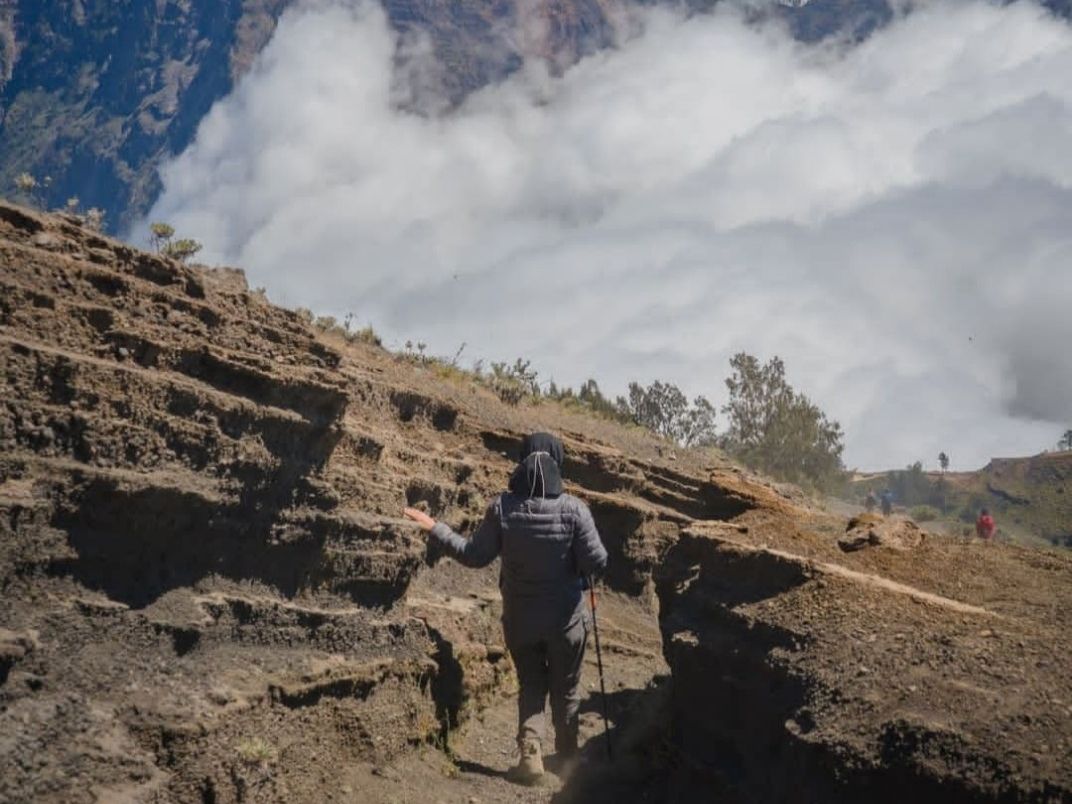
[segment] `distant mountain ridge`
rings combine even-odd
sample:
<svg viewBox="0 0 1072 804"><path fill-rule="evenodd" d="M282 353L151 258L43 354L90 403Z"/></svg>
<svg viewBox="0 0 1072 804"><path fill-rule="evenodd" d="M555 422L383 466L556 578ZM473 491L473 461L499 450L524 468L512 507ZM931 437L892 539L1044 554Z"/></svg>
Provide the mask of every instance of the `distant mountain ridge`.
<svg viewBox="0 0 1072 804"><path fill-rule="evenodd" d="M106 3L83 0L0 0L0 196L12 194L15 177L24 172L52 182L41 193L44 206L56 209L75 196L84 208L102 208L107 229L118 232L147 211L160 192L159 164L188 147L202 119L216 101L226 96L270 39L282 12L302 0L115 0ZM428 36L444 69L442 90L449 102L456 102L475 89L502 79L531 57L545 58L560 69L615 41L617 19L631 8L664 4L703 14L720 0L382 0L389 19L403 40L416 31ZM767 12L782 16L798 38L809 42L840 32L861 39L893 17L888 0L812 0L805 4L772 4ZM1057 13L1072 14L1072 0L1048 0Z"/></svg>

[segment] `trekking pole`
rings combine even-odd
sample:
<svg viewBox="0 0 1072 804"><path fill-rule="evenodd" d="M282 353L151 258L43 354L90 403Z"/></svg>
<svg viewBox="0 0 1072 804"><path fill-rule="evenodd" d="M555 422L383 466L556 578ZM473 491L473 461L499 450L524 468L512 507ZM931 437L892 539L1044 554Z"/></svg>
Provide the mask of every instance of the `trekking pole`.
<svg viewBox="0 0 1072 804"><path fill-rule="evenodd" d="M604 721L608 760L613 762L612 742L609 727L609 715L605 684L596 610L596 597L593 579L589 577L588 582L593 623L593 630L595 642Z"/></svg>

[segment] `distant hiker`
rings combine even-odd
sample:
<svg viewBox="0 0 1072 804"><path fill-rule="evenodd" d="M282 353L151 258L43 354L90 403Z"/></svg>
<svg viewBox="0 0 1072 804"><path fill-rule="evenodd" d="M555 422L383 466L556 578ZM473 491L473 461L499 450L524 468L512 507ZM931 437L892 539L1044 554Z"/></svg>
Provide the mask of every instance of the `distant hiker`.
<svg viewBox="0 0 1072 804"><path fill-rule="evenodd" d="M466 539L416 509L406 508L404 513L428 532L457 560L468 567L484 567L501 555L500 587L503 599L503 632L519 677L518 718L519 763L510 772L510 778L522 784L538 784L544 775L541 744L545 702L549 692L558 759L573 759L577 752L580 673L590 625L590 615L584 602L584 578L604 571L608 558L587 505L563 491L561 472L564 454L560 440L546 433L534 433L523 439L520 460L510 479L509 490L495 498L472 538Z"/></svg>
<svg viewBox="0 0 1072 804"><path fill-rule="evenodd" d="M881 506L882 514L887 517L892 514L893 504L893 494L889 489L885 489L881 495Z"/></svg>
<svg viewBox="0 0 1072 804"><path fill-rule="evenodd" d="M976 533L979 538L989 541L993 539L996 531L996 524L994 519L989 512L987 508L983 508L976 522Z"/></svg>
<svg viewBox="0 0 1072 804"><path fill-rule="evenodd" d="M865 508L868 513L873 513L878 503L877 497L874 490L869 490L865 499Z"/></svg>

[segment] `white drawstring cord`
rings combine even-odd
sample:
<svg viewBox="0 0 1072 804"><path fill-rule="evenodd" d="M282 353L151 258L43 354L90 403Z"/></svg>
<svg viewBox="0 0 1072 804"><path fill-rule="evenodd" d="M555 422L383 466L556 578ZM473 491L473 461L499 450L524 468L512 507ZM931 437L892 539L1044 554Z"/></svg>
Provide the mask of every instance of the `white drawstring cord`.
<svg viewBox="0 0 1072 804"><path fill-rule="evenodd" d="M534 497L537 476L539 477L541 486L541 498L546 497L546 489L545 478L542 467L541 457L545 455L551 456L547 451L536 451L530 454L536 456L536 465L530 489L529 497Z"/></svg>

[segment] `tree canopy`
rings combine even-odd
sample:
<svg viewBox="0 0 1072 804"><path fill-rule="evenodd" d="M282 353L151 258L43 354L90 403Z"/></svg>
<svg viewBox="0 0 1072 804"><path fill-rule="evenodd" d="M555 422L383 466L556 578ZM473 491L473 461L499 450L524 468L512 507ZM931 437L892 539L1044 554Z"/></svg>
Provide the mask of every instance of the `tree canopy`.
<svg viewBox="0 0 1072 804"><path fill-rule="evenodd" d="M686 447L712 445L716 443L715 423L716 409L704 396L697 396L690 405L686 396L675 384L656 381L646 387L634 382L629 384L628 397L619 400L619 405L634 422Z"/></svg>
<svg viewBox="0 0 1072 804"><path fill-rule="evenodd" d="M743 352L734 356L730 362L733 373L725 382L731 399L721 410L727 419L728 429L721 440L725 449L748 465L785 481L826 488L836 481L842 473L843 432L838 422L829 420L825 414L803 394L794 390L787 380L783 361L777 355L763 365L755 357Z"/></svg>

